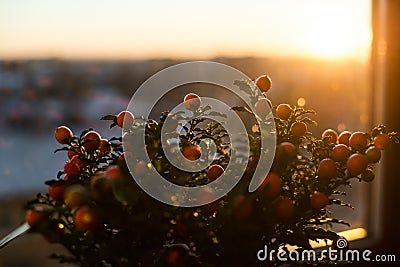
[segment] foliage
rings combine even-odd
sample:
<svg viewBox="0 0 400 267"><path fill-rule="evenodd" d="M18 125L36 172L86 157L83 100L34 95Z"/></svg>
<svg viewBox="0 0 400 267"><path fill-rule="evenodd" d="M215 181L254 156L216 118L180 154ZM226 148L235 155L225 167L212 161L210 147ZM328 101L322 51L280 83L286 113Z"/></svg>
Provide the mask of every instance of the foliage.
<svg viewBox="0 0 400 267"><path fill-rule="evenodd" d="M38 194L35 198L27 203L26 209L38 211L45 218L32 222L31 231L43 234L49 241L62 244L70 253L69 255L50 255L62 262L70 262L84 266L255 266L260 264L255 254L266 245L271 250L290 245L305 249L311 248L310 240L333 240L340 237L330 229L333 224L349 225L344 220L332 217L332 213L325 206L353 207L340 199L342 186L351 186L351 180L371 180L371 176L366 179L366 172L371 175L372 162L367 155L368 149L374 146L374 137L388 133L384 126L379 126L364 135L368 145L361 147L352 147L348 142L344 143L350 155L359 154L369 160L356 175L349 173L349 160L335 161L332 178L322 172L321 161L330 157L339 139L317 138L308 131L300 134L293 129L296 123L303 122L307 125L317 125L310 117L315 112L299 107L290 107L290 114L286 119L276 115L277 106L272 106L273 117L261 118L248 107L242 106L233 108L237 113L249 113L259 119L261 123L269 123L273 120L276 126L277 142L274 161L270 173L278 176L276 193L272 192L274 184L267 181L254 194L247 191L250 180L257 164L260 152L261 132L257 126L247 133L250 143L250 153L245 159L248 163L244 176L233 190L219 200L200 207L186 208L167 205L157 201L145 193L135 182L126 165L126 160L135 162L134 175L145 175L149 168L154 168L167 180L185 186L207 185L211 180L206 170L194 173L185 172L171 165L165 156L164 149L173 149L162 146L160 135L165 121L168 117L177 120L184 118L183 113L171 114L165 111L158 121L135 118L134 123L126 129L123 137L116 137L104 141L106 149L96 142L95 149L88 149L90 143L101 141L87 138L90 129L65 140L65 145L55 152L68 151L70 159L54 180L48 181L49 193ZM217 148L217 155L213 162L225 169L232 153L227 132L219 122L199 117L179 126L180 149L199 144L205 138L213 139ZM250 102L253 106L264 96L253 86L251 81L235 81L238 88L248 94ZM146 147L141 151L123 151L123 142L135 142L136 133L145 133ZM202 106L193 113L214 117L225 116L212 110L210 106ZM101 118L111 122L111 127L117 126L118 115L108 115ZM148 153L151 162L139 161L135 153ZM283 208L279 204L284 199L290 199L289 208ZM389 133L390 139L398 142L399 133ZM275 257L268 262L272 265L280 265L279 261ZM316 193L322 194L322 199L312 199ZM92 213L84 213L83 207L87 208ZM327 196L327 203L323 203L323 196ZM107 149L107 144L111 145L111 149Z"/></svg>

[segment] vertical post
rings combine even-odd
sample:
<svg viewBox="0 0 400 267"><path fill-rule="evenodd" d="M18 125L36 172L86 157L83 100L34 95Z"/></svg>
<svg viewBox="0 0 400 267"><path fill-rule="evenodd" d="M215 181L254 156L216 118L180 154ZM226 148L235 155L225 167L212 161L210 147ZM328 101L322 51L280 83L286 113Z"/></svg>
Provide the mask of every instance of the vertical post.
<svg viewBox="0 0 400 267"><path fill-rule="evenodd" d="M388 126L389 130L395 131L400 131L400 1L396 0L372 0L372 25L374 34L372 52L373 102L373 120L374 124L381 123ZM379 204L381 211L380 215L374 214L380 216L380 238L379 243L375 246L377 250L383 253L398 253L398 249L400 242L399 204L400 192L400 145L396 144L383 153L382 164L379 177L376 179L382 179L380 183L381 187L380 193L381 201Z"/></svg>

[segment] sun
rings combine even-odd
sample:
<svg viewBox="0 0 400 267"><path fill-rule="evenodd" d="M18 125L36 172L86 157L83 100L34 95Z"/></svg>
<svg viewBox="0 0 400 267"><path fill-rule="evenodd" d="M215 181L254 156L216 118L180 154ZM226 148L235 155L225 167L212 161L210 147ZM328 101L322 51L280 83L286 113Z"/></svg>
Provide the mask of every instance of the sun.
<svg viewBox="0 0 400 267"><path fill-rule="evenodd" d="M303 47L306 53L315 57L326 58L336 58L355 57L360 54L364 53L369 49L371 32L370 34L368 27L361 28L352 21L347 20L343 18L326 16L324 17L314 18L304 29L302 40Z"/></svg>

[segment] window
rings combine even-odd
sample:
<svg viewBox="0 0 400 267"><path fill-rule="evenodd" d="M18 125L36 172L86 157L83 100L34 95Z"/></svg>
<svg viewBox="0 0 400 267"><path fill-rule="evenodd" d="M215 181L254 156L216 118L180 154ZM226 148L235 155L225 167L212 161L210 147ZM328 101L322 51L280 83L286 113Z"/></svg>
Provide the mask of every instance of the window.
<svg viewBox="0 0 400 267"><path fill-rule="evenodd" d="M65 1L57 3L16 5L11 2L0 4L0 87L0 152L0 195L4 197L45 190L42 181L53 178L66 160L65 155L51 153L58 146L52 137L55 126L66 123L77 132L86 127L93 127L112 136L120 133L106 131L107 125L98 120L101 115L115 113L125 108L132 93L146 78L165 67L191 59L209 59L227 64L240 70L252 78L267 72L273 78L273 88L269 96L276 103L286 102L315 110L319 125L311 130L319 136L326 127L340 131L367 130L381 122L400 128L392 114L394 104L384 105L390 95L394 100L398 94L392 92L397 80L388 80L388 72L395 72L399 64L387 56L395 54L389 45L399 41L386 38L397 36L395 20L385 19L388 13L398 11L398 5L384 0L368 1L281 1L277 2L252 0L245 3L234 1L204 1L193 4L172 1L160 1L158 10L146 3L96 3L88 1L78 8ZM382 235L382 227L396 227L377 220L383 203L394 200L382 195L388 187L396 187L396 182L384 180L393 178L385 163L372 185L353 182L354 187L346 200L356 206L355 210L344 208L334 210L337 216L350 222L354 230L344 233L354 239ZM374 26L374 47L371 66L370 50L372 38L371 25ZM108 18L111 13L118 14L111 22ZM132 10L139 10L136 17L132 18ZM391 163L395 157L392 153L387 156ZM386 217L393 209L384 210ZM349 230L338 226L339 231Z"/></svg>

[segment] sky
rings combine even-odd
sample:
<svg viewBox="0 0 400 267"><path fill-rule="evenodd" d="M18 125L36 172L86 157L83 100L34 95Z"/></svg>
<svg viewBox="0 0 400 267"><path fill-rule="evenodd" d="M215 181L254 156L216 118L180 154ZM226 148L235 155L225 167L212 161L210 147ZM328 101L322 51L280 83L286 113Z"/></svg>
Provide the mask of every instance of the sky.
<svg viewBox="0 0 400 267"><path fill-rule="evenodd" d="M159 0L134 1L122 0L107 1L93 0L77 1L55 0L0 0L0 59L57 57L62 58L85 59L135 59L160 58L208 58L218 56L261 56L339 58L349 58L357 60L364 60L368 57L372 35L371 30L371 2L367 0L279 0L248 0L244 1L226 0L203 0L199 1Z"/></svg>

